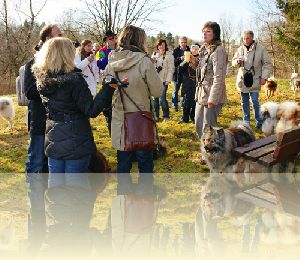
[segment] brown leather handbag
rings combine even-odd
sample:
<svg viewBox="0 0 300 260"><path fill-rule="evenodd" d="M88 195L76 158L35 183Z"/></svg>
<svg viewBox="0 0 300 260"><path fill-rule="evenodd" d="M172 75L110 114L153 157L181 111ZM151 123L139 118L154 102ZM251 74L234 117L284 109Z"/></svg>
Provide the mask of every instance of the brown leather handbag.
<svg viewBox="0 0 300 260"><path fill-rule="evenodd" d="M156 139L157 141L156 132L156 123L153 117L153 113L150 111L142 111L138 106L131 98L127 93L123 87L119 87L121 101L123 105L124 113L125 145L124 150L127 151L150 150L156 149ZM123 94L125 94L130 101L136 106L139 111L133 112L124 112L126 111Z"/></svg>

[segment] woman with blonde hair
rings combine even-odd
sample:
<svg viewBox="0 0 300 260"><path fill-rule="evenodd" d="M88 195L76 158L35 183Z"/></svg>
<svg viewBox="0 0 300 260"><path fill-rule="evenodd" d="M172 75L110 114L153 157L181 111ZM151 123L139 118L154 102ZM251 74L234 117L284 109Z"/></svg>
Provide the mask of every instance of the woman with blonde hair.
<svg viewBox="0 0 300 260"><path fill-rule="evenodd" d="M134 156L136 157L140 174L147 173L139 176L151 180L154 166L153 163L153 150L147 150L129 151L125 150L125 135L124 114L127 112L135 112L139 111L138 107L143 111L151 111L150 96L160 97L163 90L163 85L150 58L146 53L146 35L144 29L130 25L124 28L118 38L118 48L110 54L108 65L105 74L109 74L120 79L128 78L129 85L125 90L127 95L121 93L119 88L115 91L112 113L112 130L111 134L113 147L117 150L117 166L118 178L123 178L120 183L127 183L130 187L130 176L124 173L130 173ZM139 130L139 125L135 125L138 132Z"/></svg>
<svg viewBox="0 0 300 260"><path fill-rule="evenodd" d="M97 62L95 58L95 54L93 51L93 46L91 41L86 39L81 42L80 48L79 46L78 51L75 56L75 61L74 59L75 64L78 69L82 70L83 77L84 77L87 83L93 97L96 95L99 81L99 70L97 66Z"/></svg>
<svg viewBox="0 0 300 260"><path fill-rule="evenodd" d="M78 250L83 253L89 249L88 230L93 208L94 199L87 171L90 162L91 156L96 150L89 118L95 117L106 107L110 106L114 89L105 84L94 100L86 82L79 70L75 68L74 60L75 54L75 48L69 39L60 37L52 39L46 42L37 56L32 69L37 79L37 87L47 112L45 147L45 152L48 157L49 174L48 187L45 196L48 236L48 253L55 255L62 252L73 253L78 256ZM74 244L76 240L80 246L74 249Z"/></svg>
<svg viewBox="0 0 300 260"><path fill-rule="evenodd" d="M106 107L110 105L111 99L114 89L104 84L102 89L96 96L94 101L87 84L79 70L75 68L74 60L75 54L75 49L72 43L69 39L60 37L47 41L38 54L32 69L37 79L38 89L47 111L47 121L46 132L45 153L49 157L48 162L49 170L50 174L49 179L49 185L58 185L68 180L72 183L74 175L70 174L75 172L82 173L86 171L88 167L91 155L96 149L89 121L89 117L96 117ZM65 173L65 176L58 176L51 174L56 172ZM77 176L76 181L79 181ZM78 185L83 184L79 182Z"/></svg>

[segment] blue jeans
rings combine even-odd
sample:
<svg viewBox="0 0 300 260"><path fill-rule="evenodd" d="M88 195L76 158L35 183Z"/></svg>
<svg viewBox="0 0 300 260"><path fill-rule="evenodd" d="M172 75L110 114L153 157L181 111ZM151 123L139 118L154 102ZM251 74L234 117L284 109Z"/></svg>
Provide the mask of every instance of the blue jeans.
<svg viewBox="0 0 300 260"><path fill-rule="evenodd" d="M130 173L132 166L132 162L135 154L138 163L139 173L153 173L154 169L153 156L153 152L152 150L148 151L136 151L132 152L124 151L119 151L118 149L117 154L117 173Z"/></svg>
<svg viewBox="0 0 300 260"><path fill-rule="evenodd" d="M29 201L30 207L30 212L28 220L28 238L30 243L28 248L39 248L43 241L46 231L45 205L44 198L45 192L48 186L48 168L47 157L45 156L44 149L45 135L37 135L30 133L30 140L28 148L28 158L26 162L26 182Z"/></svg>
<svg viewBox="0 0 300 260"><path fill-rule="evenodd" d="M30 133L30 140L28 148L28 158L26 162L26 173L39 173L48 172L48 169L47 158L44 151L45 135L37 135Z"/></svg>
<svg viewBox="0 0 300 260"><path fill-rule="evenodd" d="M159 117L160 108L159 104L159 102L162 107L163 113L163 118L169 118L169 106L167 100L167 93L168 85L165 85L164 83L164 89L161 97L159 98L155 98L154 100L154 104L155 114L158 119Z"/></svg>
<svg viewBox="0 0 300 260"><path fill-rule="evenodd" d="M40 210L44 211L44 193L47 188L48 170L47 157L45 156L44 149L45 135L35 135L30 132L30 140L28 148L28 158L26 164L26 180L30 205L30 210Z"/></svg>
<svg viewBox="0 0 300 260"><path fill-rule="evenodd" d="M59 160L48 157L49 173L49 179L48 184L49 188L66 185L64 186L82 187L80 188L91 189L90 184L87 172L91 157L91 155L87 155L79 159L73 160Z"/></svg>
<svg viewBox="0 0 300 260"><path fill-rule="evenodd" d="M243 114L243 121L247 123L250 123L250 110L249 97L251 97L251 101L254 109L254 114L256 122L256 127L261 127L262 123L262 119L260 113L259 97L259 93L257 92L252 92L248 93L241 93L241 97Z"/></svg>
<svg viewBox="0 0 300 260"><path fill-rule="evenodd" d="M176 82L174 88L173 92L172 93L172 107L176 109L178 109L178 95L181 85L181 83Z"/></svg>

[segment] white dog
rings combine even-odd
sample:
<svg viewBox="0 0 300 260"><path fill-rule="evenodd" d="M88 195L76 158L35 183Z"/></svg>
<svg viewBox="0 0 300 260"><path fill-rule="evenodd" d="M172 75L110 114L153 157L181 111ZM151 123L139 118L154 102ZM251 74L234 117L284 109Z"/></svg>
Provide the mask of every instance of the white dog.
<svg viewBox="0 0 300 260"><path fill-rule="evenodd" d="M274 133L278 133L292 128L299 125L300 119L300 106L295 102L291 101L287 101L279 104L274 102L267 102L261 106L261 115L263 119L262 130L263 133L268 136Z"/></svg>
<svg viewBox="0 0 300 260"><path fill-rule="evenodd" d="M279 104L274 102L266 102L268 103L264 103L261 107L261 116L263 120L262 128L262 132L267 136L271 135L274 132L278 122L277 114L279 109Z"/></svg>
<svg viewBox="0 0 300 260"><path fill-rule="evenodd" d="M279 118L278 124L277 125L275 129L275 133L277 133L290 129L299 125L300 113L300 106L295 102L291 101L287 101L280 104L279 109L277 114L277 118Z"/></svg>
<svg viewBox="0 0 300 260"><path fill-rule="evenodd" d="M8 125L9 129L12 129L13 125L13 119L15 115L13 100L11 98L7 97L0 97L0 119L1 117L4 119L8 122Z"/></svg>
<svg viewBox="0 0 300 260"><path fill-rule="evenodd" d="M291 78L290 85L291 83L291 90L295 92L294 93L298 90L300 90L300 78L298 74L299 73L292 73Z"/></svg>

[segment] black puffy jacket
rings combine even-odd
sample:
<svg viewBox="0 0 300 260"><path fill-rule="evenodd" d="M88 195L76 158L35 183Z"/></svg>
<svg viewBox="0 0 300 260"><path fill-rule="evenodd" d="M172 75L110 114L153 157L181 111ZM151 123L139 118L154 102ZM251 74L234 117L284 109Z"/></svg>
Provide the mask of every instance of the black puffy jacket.
<svg viewBox="0 0 300 260"><path fill-rule="evenodd" d="M24 85L25 93L26 97L30 100L28 107L29 115L29 128L31 133L37 135L44 135L45 133L46 119L46 112L45 108L42 103L36 84L36 80L31 70L34 60L35 59L31 59L25 66Z"/></svg>
<svg viewBox="0 0 300 260"><path fill-rule="evenodd" d="M74 160L93 153L96 149L90 124L89 119L97 116L105 108L110 107L112 97L114 90L105 84L96 96L94 100L86 82L79 70L77 70L69 73L48 74L45 76L41 75L37 75L38 81L38 89L47 112L45 147L45 152L47 156L54 159L67 160Z"/></svg>

